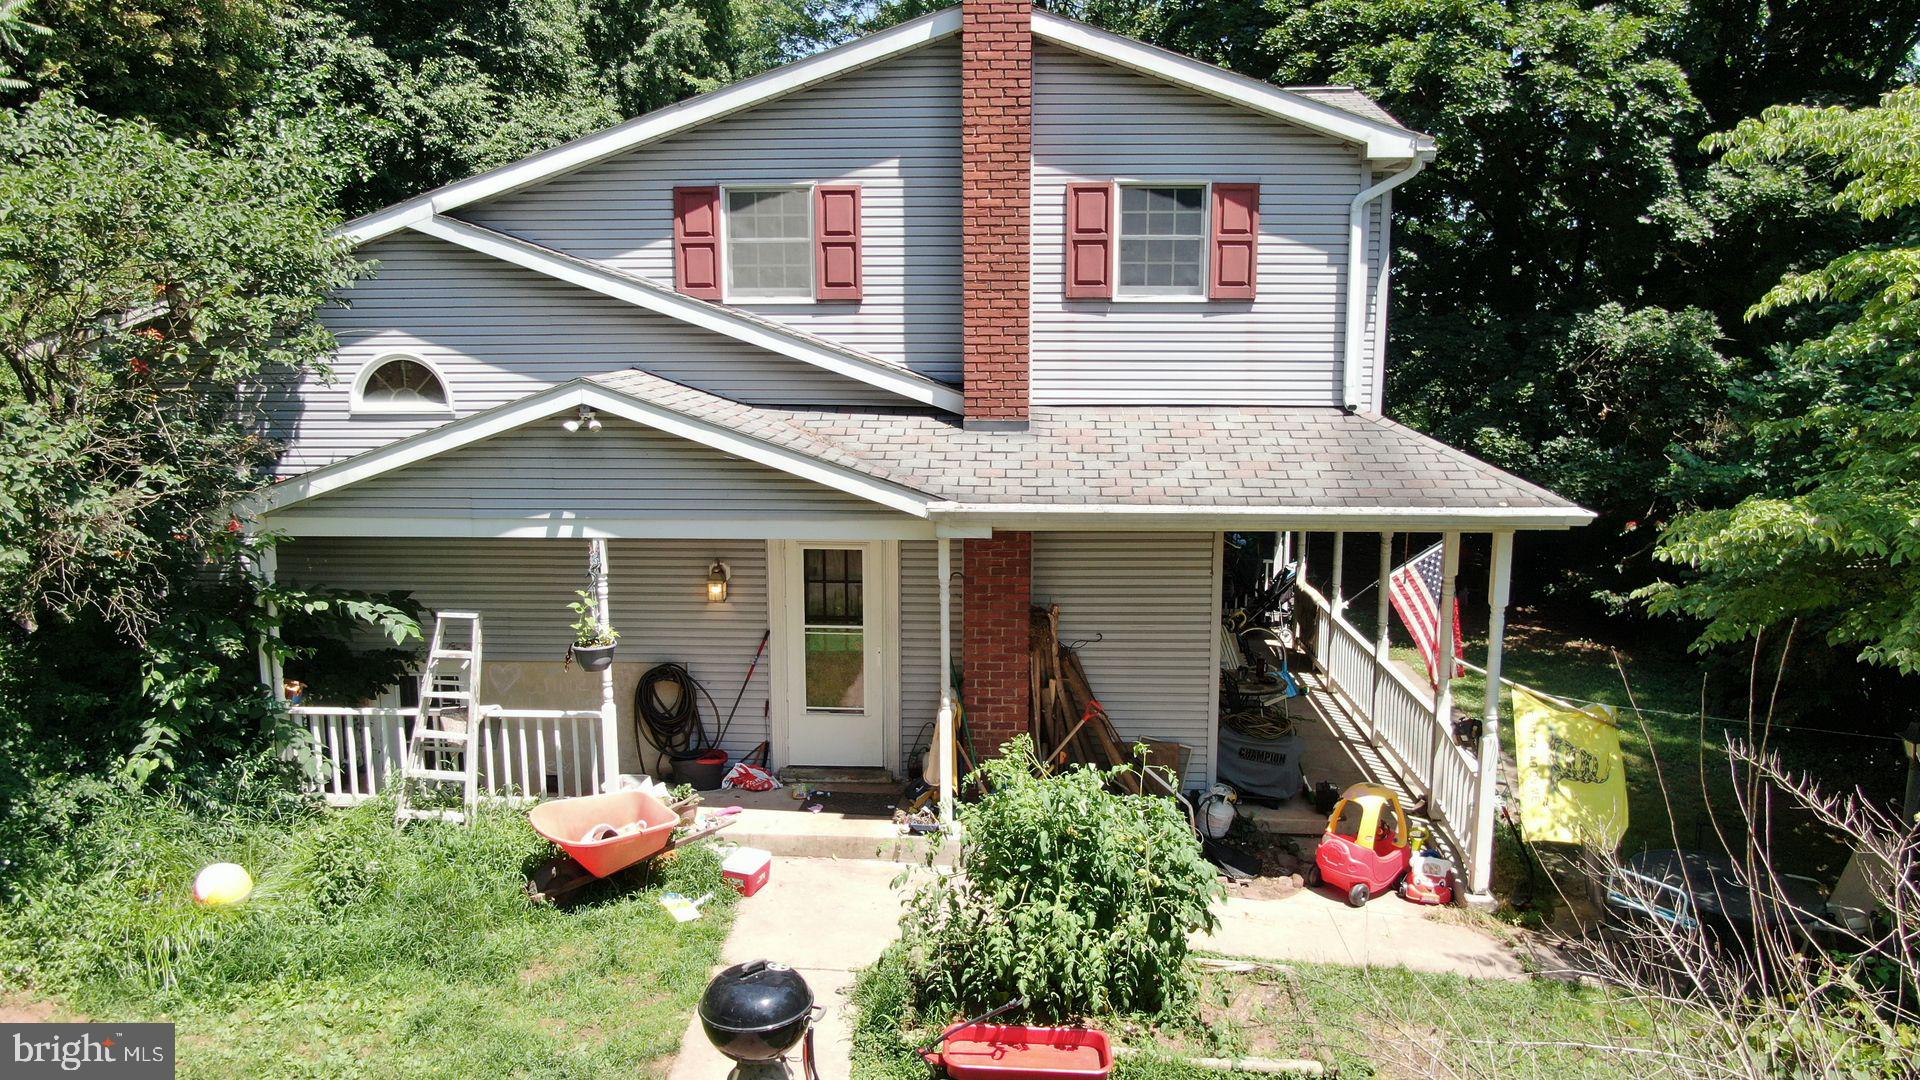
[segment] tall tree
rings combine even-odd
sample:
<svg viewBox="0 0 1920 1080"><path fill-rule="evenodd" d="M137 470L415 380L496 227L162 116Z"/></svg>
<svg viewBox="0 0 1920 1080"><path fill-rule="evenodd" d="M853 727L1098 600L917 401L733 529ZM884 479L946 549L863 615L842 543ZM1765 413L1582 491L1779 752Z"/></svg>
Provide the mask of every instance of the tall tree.
<svg viewBox="0 0 1920 1080"><path fill-rule="evenodd" d="M1823 630L1831 643L1857 650L1864 660L1909 674L1920 673L1920 89L1907 87L1866 109L1775 107L1709 142L1735 164L1812 160L1848 180L1832 201L1875 228L1880 237L1817 268L1786 276L1752 308L1756 318L1791 306L1822 305L1839 312L1830 329L1797 345L1774 380L1792 382L1794 408L1782 415L1764 413L1753 422L1751 452L1786 459L1768 488L1727 509L1701 509L1678 517L1660 540L1659 558L1689 570L1677 583L1658 584L1642 593L1656 611L1685 613L1704 621L1703 644L1733 642L1798 619Z"/></svg>

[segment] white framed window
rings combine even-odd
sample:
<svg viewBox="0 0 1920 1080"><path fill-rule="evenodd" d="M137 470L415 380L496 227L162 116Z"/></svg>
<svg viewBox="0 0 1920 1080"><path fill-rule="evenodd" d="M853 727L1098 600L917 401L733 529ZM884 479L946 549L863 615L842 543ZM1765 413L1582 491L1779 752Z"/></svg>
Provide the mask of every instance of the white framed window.
<svg viewBox="0 0 1920 1080"><path fill-rule="evenodd" d="M728 300L736 301L811 302L814 296L815 245L812 188L805 186L723 188L725 255Z"/></svg>
<svg viewBox="0 0 1920 1080"><path fill-rule="evenodd" d="M1205 183L1124 183L1119 186L1118 242L1116 246L1116 297L1205 299L1207 295L1207 251L1209 242L1208 187Z"/></svg>
<svg viewBox="0 0 1920 1080"><path fill-rule="evenodd" d="M353 385L351 408L355 414L444 414L453 412L453 401L446 381L436 368L423 358L412 354L396 353L381 356L363 366Z"/></svg>

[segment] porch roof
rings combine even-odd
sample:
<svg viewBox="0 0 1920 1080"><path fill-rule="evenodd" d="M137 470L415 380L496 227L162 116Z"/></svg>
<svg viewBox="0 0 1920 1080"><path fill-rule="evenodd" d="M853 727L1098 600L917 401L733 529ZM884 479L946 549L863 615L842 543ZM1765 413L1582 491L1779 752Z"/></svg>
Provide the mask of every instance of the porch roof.
<svg viewBox="0 0 1920 1080"><path fill-rule="evenodd" d="M968 431L958 419L929 409L751 406L632 368L593 377L592 381L628 396L929 495L933 514L988 517L1039 513L1118 514L1182 510L1319 513L1355 517L1375 512L1396 519L1466 515L1493 523L1511 516L1539 526L1583 524L1593 515L1567 500L1386 418L1329 408L1254 406L1034 406L1027 432Z"/></svg>

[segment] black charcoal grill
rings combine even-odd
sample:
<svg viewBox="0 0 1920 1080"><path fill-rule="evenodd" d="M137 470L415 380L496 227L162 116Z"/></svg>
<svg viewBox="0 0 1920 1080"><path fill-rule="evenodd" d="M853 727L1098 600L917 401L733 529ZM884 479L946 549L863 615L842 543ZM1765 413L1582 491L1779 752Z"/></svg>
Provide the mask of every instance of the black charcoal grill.
<svg viewBox="0 0 1920 1080"><path fill-rule="evenodd" d="M812 1045L812 1025L817 1015L812 992L799 973L785 965L765 960L756 960L726 968L711 980L699 1005L699 1016L705 1033L717 1050L732 1060L743 1063L768 1062L785 1057L797 1045L804 1043L803 1062L807 1078L818 1080Z"/></svg>

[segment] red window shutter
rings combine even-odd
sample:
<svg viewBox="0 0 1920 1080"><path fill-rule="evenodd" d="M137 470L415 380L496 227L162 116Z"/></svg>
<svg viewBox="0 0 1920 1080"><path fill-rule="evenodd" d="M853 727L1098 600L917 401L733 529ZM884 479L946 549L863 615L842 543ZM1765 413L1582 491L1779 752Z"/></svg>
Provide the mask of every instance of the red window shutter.
<svg viewBox="0 0 1920 1080"><path fill-rule="evenodd" d="M861 210L861 190L857 185L817 186L815 211L816 251L816 300L860 300L862 295Z"/></svg>
<svg viewBox="0 0 1920 1080"><path fill-rule="evenodd" d="M682 293L703 299L718 300L722 298L720 238L720 190L716 185L674 188L675 288Z"/></svg>
<svg viewBox="0 0 1920 1080"><path fill-rule="evenodd" d="M1067 188L1065 294L1068 299L1090 298L1111 298L1113 294L1112 243L1114 207L1114 186L1110 183L1069 184Z"/></svg>
<svg viewBox="0 0 1920 1080"><path fill-rule="evenodd" d="M1213 299L1252 299L1256 295L1259 230L1258 219L1259 189L1258 184L1215 184L1212 189L1212 228L1209 297Z"/></svg>

